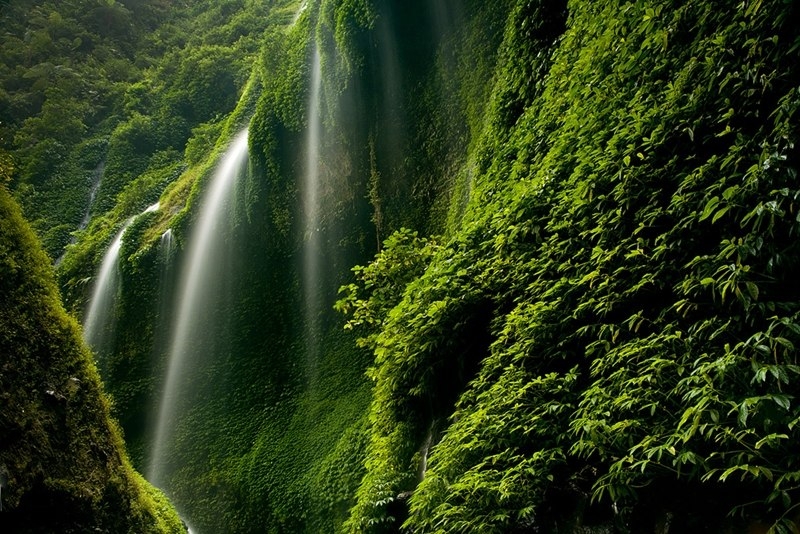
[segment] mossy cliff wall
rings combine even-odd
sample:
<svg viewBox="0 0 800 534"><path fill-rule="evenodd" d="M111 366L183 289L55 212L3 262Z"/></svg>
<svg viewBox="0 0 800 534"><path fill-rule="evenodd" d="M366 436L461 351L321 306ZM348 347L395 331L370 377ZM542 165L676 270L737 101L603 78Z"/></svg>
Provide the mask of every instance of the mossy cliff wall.
<svg viewBox="0 0 800 534"><path fill-rule="evenodd" d="M146 482L130 465L119 429L110 418L108 401L103 391L91 354L82 341L79 326L64 311L54 279L51 264L17 206L4 186L0 186L0 405L0 480L2 504L0 523L4 532L27 533L72 532L120 532L177 533L186 531L174 510L161 493Z"/></svg>
<svg viewBox="0 0 800 534"><path fill-rule="evenodd" d="M798 380L797 344L800 340L800 287L798 283L798 89L796 5L784 2L709 3L705 2L587 2L517 1L506 26L483 137L471 155L475 164L472 192L462 223L392 310L372 319L379 333L365 332L376 357L367 468L349 523L350 529L374 532L473 532L585 531L662 532L744 531L769 525L788 533L797 500ZM354 288L357 307L385 309L374 285Z"/></svg>
<svg viewBox="0 0 800 534"><path fill-rule="evenodd" d="M136 463L142 470L148 464L154 414L168 358L168 329L177 310L161 274L172 280L185 266L185 249L206 184L231 135L255 112L250 125L252 170L236 184L225 276L216 283L225 295L209 312L217 319L204 340L194 340L202 350L193 355L183 404L189 407L177 428L165 489L192 526L202 532L321 532L342 530L362 475L371 384L364 375L372 357L343 327L344 319L332 310L339 286L352 281L350 267L369 260L387 235L404 225L424 232L441 231L447 223L450 192L460 179L439 166L457 170L478 130L506 6L442 4L438 19L431 6L421 2L400 11L387 2L377 5L324 3L309 5L294 22L268 28L250 81L234 116L219 123L217 148L187 162L192 166L162 195L159 212L138 217L126 232L120 256L120 291L114 313L116 330L113 347L99 358ZM123 202L93 224L65 259L59 272L72 302L82 297L89 266L102 256L103 247L156 183L159 175L146 173L130 184L120 198ZM320 211L315 252L310 252L303 199L308 124L320 119ZM320 50L322 77L320 117L310 117L311 63L315 49ZM178 247L172 256L161 256L158 235L170 227ZM301 273L310 256L324 266L311 281ZM472 61L452 59L461 45L473 45ZM315 294L316 304L309 314L308 294ZM393 72L385 72L383 61L394 61Z"/></svg>

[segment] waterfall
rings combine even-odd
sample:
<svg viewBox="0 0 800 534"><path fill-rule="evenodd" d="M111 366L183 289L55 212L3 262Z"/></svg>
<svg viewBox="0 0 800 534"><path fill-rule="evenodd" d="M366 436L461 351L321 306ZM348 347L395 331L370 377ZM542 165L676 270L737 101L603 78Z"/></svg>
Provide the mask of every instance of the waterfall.
<svg viewBox="0 0 800 534"><path fill-rule="evenodd" d="M385 16L379 18L376 27L378 42L381 93L382 103L378 111L381 127L378 134L383 137L380 141L384 151L389 158L390 168L399 167L402 163L405 145L403 98L404 92L402 70L399 60L400 56L393 24L394 16L391 10L391 6L387 4Z"/></svg>
<svg viewBox="0 0 800 534"><path fill-rule="evenodd" d="M175 246L172 229L171 228L162 233L158 246L157 259L159 272L158 287L158 297L155 310L156 314L152 349L153 361L162 362L166 359L164 355L169 347L170 325L169 319L171 312L174 295L175 270L174 266ZM163 369L158 368L154 370L154 375L163 379L164 373Z"/></svg>
<svg viewBox="0 0 800 534"><path fill-rule="evenodd" d="M229 204L232 199L233 185L238 175L245 170L248 162L248 136L246 128L233 141L220 161L201 202L196 218L196 224L188 241L185 260L180 273L174 309L177 313L171 332L166 376L157 413L156 425L150 456L147 477L154 484L163 487L166 481L166 468L175 443L175 429L184 414L178 404L188 391L185 381L193 363L192 356L198 353L196 344L204 339L203 334L210 332L221 318L215 316L213 312L219 277L223 272L216 261L226 258L221 246L225 240L225 223Z"/></svg>
<svg viewBox="0 0 800 534"><path fill-rule="evenodd" d="M433 22L434 37L438 39L451 32L457 27L462 14L461 2L457 0L433 0L429 5L430 12L429 17Z"/></svg>
<svg viewBox="0 0 800 534"><path fill-rule="evenodd" d="M163 300L171 301L171 299L163 299L165 292L169 292L171 285L170 276L173 264L173 258L175 251L174 239L172 229L170 228L163 232L160 238L158 247L159 281L159 293ZM164 324L164 322L160 313L159 324Z"/></svg>
<svg viewBox="0 0 800 534"><path fill-rule="evenodd" d="M98 164L93 173L92 184L90 190L89 199L88 199L85 212L79 227L79 231L86 228L91 218L91 210L104 174L106 162L103 160Z"/></svg>
<svg viewBox="0 0 800 534"><path fill-rule="evenodd" d="M430 426L428 432L419 452L420 452L420 464L418 470L418 480L420 481L424 480L428 467L428 460L431 448L433 444L436 431L437 421L433 420Z"/></svg>
<svg viewBox="0 0 800 534"><path fill-rule="evenodd" d="M169 228L161 235L159 246L159 255L163 265L167 265L173 251L174 244L172 230L173 229Z"/></svg>
<svg viewBox="0 0 800 534"><path fill-rule="evenodd" d="M314 383L319 352L320 320L319 315L321 306L320 299L320 288L321 228L319 197L320 189L320 149L322 124L321 117L322 77L319 47L315 46L312 61L311 88L308 105L308 127L306 141L306 163L304 182L304 194L305 232L303 256L303 284L305 296L305 312L307 327L307 363L310 382Z"/></svg>
<svg viewBox="0 0 800 534"><path fill-rule="evenodd" d="M307 0L303 0L300 4L295 13L290 24L290 27L296 24L300 18L303 12L307 9L308 5Z"/></svg>
<svg viewBox="0 0 800 534"><path fill-rule="evenodd" d="M122 239L125 231L133 220L132 218L126 221L122 228L117 234L106 252L101 263L88 304L88 309L84 317L83 326L84 340L97 352L104 351L109 338L112 312L118 285L118 272L117 268L118 258L122 243Z"/></svg>
<svg viewBox="0 0 800 534"><path fill-rule="evenodd" d="M131 217L124 224L105 253L98 272L91 296L88 302L89 306L84 318L83 325L84 340L98 353L104 352L108 349L109 341L113 338L114 316L114 307L119 283L118 266L118 260L125 232L136 217ZM156 203L148 207L142 214L156 211L160 205Z"/></svg>
<svg viewBox="0 0 800 534"><path fill-rule="evenodd" d="M91 218L91 210L104 174L105 166L105 160L102 160L97 166L93 172L91 185L89 195L83 217L79 225L78 230L79 231L85 230ZM58 267L63 260L66 254L66 247L63 253L56 259L55 266ZM74 235L70 240L70 244L74 244L78 237Z"/></svg>

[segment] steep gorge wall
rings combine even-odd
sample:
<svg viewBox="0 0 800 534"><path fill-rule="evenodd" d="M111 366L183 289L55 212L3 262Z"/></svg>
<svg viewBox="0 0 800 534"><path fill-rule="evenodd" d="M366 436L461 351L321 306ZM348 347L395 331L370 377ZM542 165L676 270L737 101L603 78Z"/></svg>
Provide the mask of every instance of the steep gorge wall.
<svg viewBox="0 0 800 534"><path fill-rule="evenodd" d="M0 373L0 523L4 531L20 533L69 532L186 532L177 515L161 493L145 481L131 466L117 425L111 420L108 400L102 390L99 376L74 320L64 312L54 280L50 262L5 186L0 186L0 349L3 358Z"/></svg>
<svg viewBox="0 0 800 534"><path fill-rule="evenodd" d="M706 2L541 2L518 2L506 26L485 135L473 157L477 164L472 196L460 228L388 312L381 293L392 280L355 289L356 306L384 311L372 320L379 332L365 331L377 357L366 472L348 525L359 531L481 532L576 531L665 532L745 531L766 524L788 533L796 499L797 383L798 302L797 267L798 69L794 59L800 40L793 22L798 8L783 2L744 3L722 9ZM565 6L568 12L564 34L552 33Z"/></svg>
<svg viewBox="0 0 800 534"><path fill-rule="evenodd" d="M183 253L207 179L228 139L253 111L253 95L260 95L250 127L254 170L237 184L226 276L217 282L227 296L207 311L218 321L197 345L184 404L190 407L175 430L176 444L165 489L194 528L202 532L330 531L342 528L362 474L370 387L364 373L372 357L343 328L343 319L332 310L339 286L351 281L350 267L368 260L388 234L404 225L426 232L443 229L447 220L447 201L458 179L438 168L440 161L457 168L479 126L482 106L477 96L486 89L504 10L441 2L439 18L426 2L394 14L390 3L375 6L326 2L300 11L296 23L269 28L244 98L232 119L224 123L217 150L189 171L162 195L160 211L137 218L126 232L120 256L121 289L114 313L116 326L114 348L98 356L138 468L145 469L150 451L154 413L166 366L168 342L159 331L178 310L163 291L162 272L180 273L186 260ZM303 197L308 148L307 127L313 119L321 122L319 153L320 192L317 236L310 237ZM100 256L102 237L115 231L92 227L61 270L69 296L78 296L86 259ZM320 117L309 117L313 50L320 49L322 78ZM179 248L166 265L157 236L170 227ZM475 44L474 60L454 64L455 49L465 44ZM323 267L311 281L303 277L304 263L312 256ZM386 59L396 62L393 73L383 72ZM316 294L315 309L308 310L308 293ZM313 237L317 248L309 253L308 241ZM128 196L138 198L135 181Z"/></svg>

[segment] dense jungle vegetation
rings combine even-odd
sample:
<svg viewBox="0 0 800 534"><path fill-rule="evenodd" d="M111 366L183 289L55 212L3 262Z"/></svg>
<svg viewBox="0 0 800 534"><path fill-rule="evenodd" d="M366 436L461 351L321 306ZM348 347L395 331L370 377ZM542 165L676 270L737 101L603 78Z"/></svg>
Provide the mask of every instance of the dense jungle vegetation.
<svg viewBox="0 0 800 534"><path fill-rule="evenodd" d="M0 261L3 271L0 468L4 507L0 519L30 517L54 500L65 515L50 517L77 531L90 523L108 531L175 530L178 521L161 495L132 471L120 435L137 470L147 470L155 416L171 354L169 339L203 197L234 134L248 126L250 163L233 190L215 301L202 311L212 322L194 342L162 490L196 532L372 532L481 533L798 532L800 528L800 363L800 189L798 179L800 6L788 0L701 1L459 0L173 1L169 0L0 2L0 181L3 209ZM105 393L73 322L58 302L50 261L68 312L82 318L104 252L124 226L108 345L93 347ZM41 458L20 444L29 438L53 453ZM165 249L163 235L175 236L175 249Z"/></svg>

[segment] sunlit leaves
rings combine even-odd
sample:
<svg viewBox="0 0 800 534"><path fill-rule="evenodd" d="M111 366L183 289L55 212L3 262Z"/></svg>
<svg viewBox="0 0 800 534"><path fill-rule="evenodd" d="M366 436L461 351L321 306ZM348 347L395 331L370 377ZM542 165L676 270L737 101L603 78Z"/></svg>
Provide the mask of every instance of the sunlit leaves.
<svg viewBox="0 0 800 534"><path fill-rule="evenodd" d="M358 344L374 348L377 334L388 317L390 310L399 304L407 285L422 274L439 247L434 241L418 237L417 233L406 229L401 229L390 236L385 242L383 248L369 265L353 267L356 282L340 288L339 292L342 297L336 302L335 309L350 316L345 326L347 330L355 329L359 334ZM435 313L431 308L427 313Z"/></svg>

